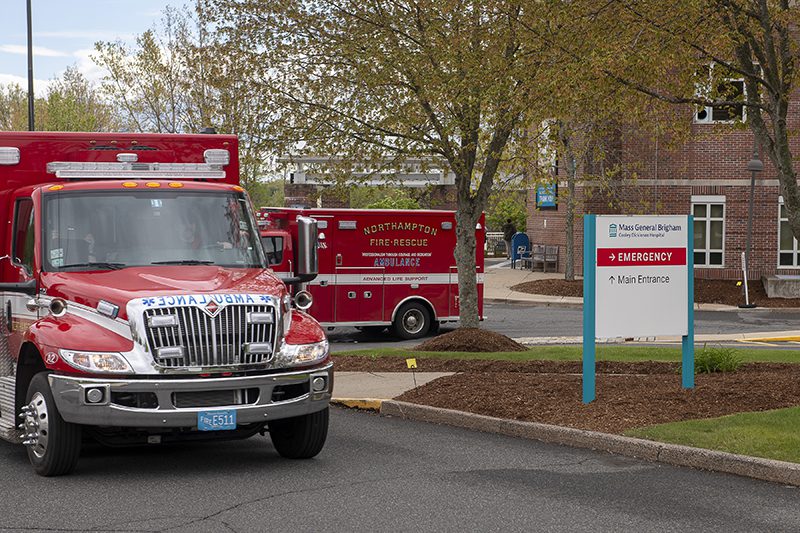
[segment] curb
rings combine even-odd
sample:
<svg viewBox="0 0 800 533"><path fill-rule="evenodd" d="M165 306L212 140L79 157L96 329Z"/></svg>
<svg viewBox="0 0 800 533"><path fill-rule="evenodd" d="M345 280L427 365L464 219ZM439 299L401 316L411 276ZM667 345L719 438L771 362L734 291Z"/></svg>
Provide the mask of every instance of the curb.
<svg viewBox="0 0 800 533"><path fill-rule="evenodd" d="M484 302L489 303L516 304L525 304L542 307L553 307L576 308L580 308L583 306L582 302L576 302L556 300L549 300L521 299L510 297L497 297L495 298L484 298Z"/></svg>
<svg viewBox="0 0 800 533"><path fill-rule="evenodd" d="M364 410L377 411L381 411L382 403L386 400L376 399L365 399L343 398L334 398L329 401L334 405L339 405L344 407Z"/></svg>
<svg viewBox="0 0 800 533"><path fill-rule="evenodd" d="M380 407L380 415L447 425L568 446L595 450L672 465L726 473L794 486L800 486L800 464L753 457L687 446L670 444L623 436L538 423L511 420L384 399Z"/></svg>

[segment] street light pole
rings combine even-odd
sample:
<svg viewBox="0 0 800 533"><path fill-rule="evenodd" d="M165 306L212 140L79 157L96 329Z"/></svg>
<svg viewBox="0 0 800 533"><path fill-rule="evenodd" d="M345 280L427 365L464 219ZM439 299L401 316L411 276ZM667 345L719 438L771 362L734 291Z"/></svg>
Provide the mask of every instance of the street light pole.
<svg viewBox="0 0 800 533"><path fill-rule="evenodd" d="M28 127L29 131L34 131L34 111L33 66L32 35L32 19L31 0L27 0L27 49L28 71Z"/></svg>
<svg viewBox="0 0 800 533"><path fill-rule="evenodd" d="M750 192L746 241L746 246L742 264L745 298L745 304L738 307L743 308L752 308L757 307L749 302L748 279L748 274L750 267L750 257L752 238L752 228L754 213L754 194L756 173L763 171L763 163L759 158L757 140L754 133L753 151L752 158L747 164L747 168L751 173Z"/></svg>

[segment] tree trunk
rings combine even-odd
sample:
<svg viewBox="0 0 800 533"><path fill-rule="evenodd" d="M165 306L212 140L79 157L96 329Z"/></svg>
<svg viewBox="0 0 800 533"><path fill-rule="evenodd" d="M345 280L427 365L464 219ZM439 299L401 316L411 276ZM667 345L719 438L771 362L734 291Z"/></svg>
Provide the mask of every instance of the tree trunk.
<svg viewBox="0 0 800 533"><path fill-rule="evenodd" d="M478 300L477 296L476 247L475 228L480 216L481 211L470 208L464 209L460 204L456 213L456 231L457 241L455 256L458 273L458 282L459 296L458 303L460 327L475 328L479 327Z"/></svg>
<svg viewBox="0 0 800 533"><path fill-rule="evenodd" d="M566 249L565 272L565 280L570 281L575 281L575 258L574 235L575 211L575 178L574 173L571 176L568 172L568 189L566 207Z"/></svg>
<svg viewBox="0 0 800 533"><path fill-rule="evenodd" d="M570 281L574 281L575 277L574 223L575 213L575 199L574 201L576 175L577 171L574 151L572 150L570 134L569 128L563 121L559 121L559 126L558 133L560 142L564 151L564 155L567 163L567 176L568 190L566 206L566 248L565 271L565 280Z"/></svg>

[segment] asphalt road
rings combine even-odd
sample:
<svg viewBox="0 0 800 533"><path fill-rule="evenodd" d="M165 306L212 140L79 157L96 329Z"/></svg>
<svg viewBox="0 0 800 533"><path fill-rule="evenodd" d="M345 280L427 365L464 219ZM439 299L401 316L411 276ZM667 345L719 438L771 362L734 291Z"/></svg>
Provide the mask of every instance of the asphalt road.
<svg viewBox="0 0 800 533"><path fill-rule="evenodd" d="M312 461L280 460L266 438L256 437L245 441L127 449L93 448L84 453L75 475L58 478L40 478L31 472L23 448L0 442L0 531L159 531L182 532L227 531L572 531L670 531L769 532L800 531L799 489L734 476L666 466L600 453L435 425L380 417L373 414L334 409L328 443L320 456Z"/></svg>
<svg viewBox="0 0 800 533"><path fill-rule="evenodd" d="M512 338L533 337L576 337L582 335L582 308L571 307L540 306L521 303L486 303L484 309L486 318L481 327L500 333ZM796 311L785 311L778 309L757 308L737 311L695 311L695 334L724 334L728 333L784 331L800 329L800 314ZM395 348L416 346L420 341L400 341L389 335L370 335L358 331L353 328L337 328L328 332L333 352L361 348L391 347ZM442 333L453 330L456 325L449 325L441 328Z"/></svg>

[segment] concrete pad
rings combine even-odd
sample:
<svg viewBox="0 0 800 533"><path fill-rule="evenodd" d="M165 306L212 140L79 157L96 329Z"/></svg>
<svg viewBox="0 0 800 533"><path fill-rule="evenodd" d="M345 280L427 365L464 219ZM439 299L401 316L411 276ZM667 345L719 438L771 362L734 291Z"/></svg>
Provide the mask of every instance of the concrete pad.
<svg viewBox="0 0 800 533"><path fill-rule="evenodd" d="M432 381L440 377L452 375L452 372L418 372L414 374L407 372L340 372L335 373L333 398L352 399L360 398L377 399L390 399L400 395L407 391Z"/></svg>

